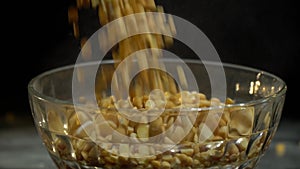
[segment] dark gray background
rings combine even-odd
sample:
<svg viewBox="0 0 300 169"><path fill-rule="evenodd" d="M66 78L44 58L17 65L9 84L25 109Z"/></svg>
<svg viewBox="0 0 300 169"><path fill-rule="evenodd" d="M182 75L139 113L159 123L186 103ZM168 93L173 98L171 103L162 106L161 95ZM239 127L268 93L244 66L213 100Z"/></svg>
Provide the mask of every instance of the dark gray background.
<svg viewBox="0 0 300 169"><path fill-rule="evenodd" d="M157 0L156 2L164 7L166 12L185 18L199 27L209 38L217 50L223 62L235 63L258 68L268 71L277 75L287 82L288 88L286 103L284 109L283 118L300 118L300 113L293 110L293 104L298 95L298 90L296 81L299 77L297 71L298 67L296 59L299 55L299 27L296 22L299 22L299 9L295 1L283 0L285 1L263 0L218 0ZM69 0L53 0L49 1L23 1L15 4L1 5L8 8L8 12L3 14L2 27L3 31L2 34L4 45L2 45L2 67L1 65L2 79L1 84L4 94L1 98L2 108L3 112L12 112L25 115L29 115L29 108L27 96L27 85L30 79L43 71L60 66L74 63L79 49L79 43L72 37L72 27L68 24L67 13L67 9L70 4L75 2ZM93 19L93 15L83 15L87 18ZM190 57L187 53L185 56Z"/></svg>

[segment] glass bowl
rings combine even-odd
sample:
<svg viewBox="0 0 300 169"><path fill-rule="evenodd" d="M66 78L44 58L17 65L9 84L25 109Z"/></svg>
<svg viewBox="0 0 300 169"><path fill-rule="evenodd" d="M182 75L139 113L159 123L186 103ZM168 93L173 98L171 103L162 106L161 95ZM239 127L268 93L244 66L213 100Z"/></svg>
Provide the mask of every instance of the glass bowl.
<svg viewBox="0 0 300 169"><path fill-rule="evenodd" d="M280 122L287 87L283 80L276 76L267 72L244 66L226 63L206 62L195 60L183 60L194 76L198 87L198 91L182 90L176 94L164 91L162 95L164 109L157 114L158 109L145 109L158 104L159 97L154 92L147 96L139 97L142 99L118 99L110 95L112 78L111 72L114 68L114 63L111 59L100 63L93 62L82 64L77 67L83 70L97 67L97 79L92 83L95 87L95 93L91 94L97 102L96 107L82 94L78 86L74 92L74 82L82 80L79 76L74 77L74 65L65 66L44 72L31 80L28 86L30 104L34 121L38 132L46 148L57 167L61 169L101 168L179 168L232 168L247 169L254 168L267 150ZM213 86L207 70L216 70L220 68L224 71L225 81ZM165 64L169 67L175 67L179 63L174 60L166 60ZM227 94L222 98L213 97L212 93L223 93ZM146 119L146 121L138 122L133 119ZM129 109L127 104L133 105L134 109ZM137 113L132 111L144 110ZM131 120L130 115L136 117ZM83 76L89 76L88 72Z"/></svg>

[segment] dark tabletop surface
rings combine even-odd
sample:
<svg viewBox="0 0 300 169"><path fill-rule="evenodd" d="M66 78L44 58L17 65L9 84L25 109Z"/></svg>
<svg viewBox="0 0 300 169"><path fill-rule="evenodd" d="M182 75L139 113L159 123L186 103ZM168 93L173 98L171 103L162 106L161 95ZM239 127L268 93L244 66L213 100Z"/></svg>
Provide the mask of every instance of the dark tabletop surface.
<svg viewBox="0 0 300 169"><path fill-rule="evenodd" d="M12 115L8 114L0 119L0 169L51 169L56 168L45 149L33 125L31 117L26 117L18 118ZM279 127L270 147L270 148L260 161L257 169L300 169L300 120L282 119Z"/></svg>

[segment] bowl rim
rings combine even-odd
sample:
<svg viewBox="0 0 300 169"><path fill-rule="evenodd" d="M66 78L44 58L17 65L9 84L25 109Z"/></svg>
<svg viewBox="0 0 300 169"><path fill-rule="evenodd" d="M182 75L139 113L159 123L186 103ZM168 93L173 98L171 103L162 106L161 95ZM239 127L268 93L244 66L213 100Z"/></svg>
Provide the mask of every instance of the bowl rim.
<svg viewBox="0 0 300 169"><path fill-rule="evenodd" d="M257 104L261 104L267 102L272 99L286 94L287 88L285 81L278 76L274 74L264 70L244 65L225 62L208 61L204 61L196 59L181 59L186 63L197 63L206 64L214 66L220 66L245 70L253 72L258 72L273 78L280 82L282 84L282 88L274 93L265 97L253 100L247 102L241 103L226 104L218 106L202 107L198 107L190 108L194 111L202 111L216 109L221 109L233 107L244 107L253 106ZM27 90L29 95L30 95L46 102L54 102L58 104L73 105L70 101L66 101L42 94L34 88L34 83L39 79L50 74L75 67L75 64L65 65L47 70L37 75L30 80L27 86ZM76 67L97 64L99 64L99 61L92 61L76 64ZM106 59L101 62L101 64L109 64L114 63L114 60L110 59ZM165 61L170 62L179 62L173 59L164 59ZM85 104L81 106L86 106ZM174 108L171 109L174 110Z"/></svg>

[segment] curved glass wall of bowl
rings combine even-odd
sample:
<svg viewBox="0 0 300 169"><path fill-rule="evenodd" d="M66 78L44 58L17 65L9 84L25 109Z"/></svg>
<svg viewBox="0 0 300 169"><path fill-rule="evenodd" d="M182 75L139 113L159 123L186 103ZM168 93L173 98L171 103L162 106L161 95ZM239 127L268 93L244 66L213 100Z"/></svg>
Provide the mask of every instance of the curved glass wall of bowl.
<svg viewBox="0 0 300 169"><path fill-rule="evenodd" d="M122 168L126 167L135 168L155 167L198 168L218 167L225 168L254 168L258 161L269 148L279 125L286 92L286 85L280 78L267 72L243 66L210 62L203 63L195 60L184 60L195 76L199 88L199 92L182 91L182 95L188 96L192 99L200 98L200 103L191 107L190 103L180 102L180 95L165 95L166 100L170 107L154 120L146 123L137 123L127 119L116 111L110 97L100 100L97 111L82 99L81 111L94 114L91 121L97 123L81 123L72 101L72 78L74 67L68 66L46 72L38 76L30 82L29 87L30 100L33 115L37 129L46 148L53 160L59 168L68 168L76 166L80 168L93 167L100 167L104 168L111 167ZM226 89L228 99L223 103L209 96L211 88L209 78L206 69L206 65L211 68L223 66L226 77ZM106 61L101 63L98 76L101 77L101 71L107 71L114 66L114 61ZM158 144L149 141L151 137L159 135L170 128L174 132L170 135L166 134L158 138ZM216 121L210 118L219 116L220 120L213 131L210 124ZM180 115L178 112L178 105L183 105L187 107ZM169 60L164 63L171 65L176 65L176 60ZM185 124L192 126L187 134L184 129ZM81 65L87 68L98 64L92 63ZM106 121L97 121L100 114L104 117ZM99 86L105 86L104 81L99 78ZM128 142L127 137L135 138L135 142ZM115 129L111 134L105 126ZM94 130L93 138L86 133ZM160 152L162 148L170 146L165 152ZM151 113L143 117L152 118ZM178 144L173 144L176 139L180 140ZM146 103L148 99L144 99L141 104ZM137 106L139 102L131 102ZM191 118L196 117L193 124ZM208 113L214 115L208 117Z"/></svg>

